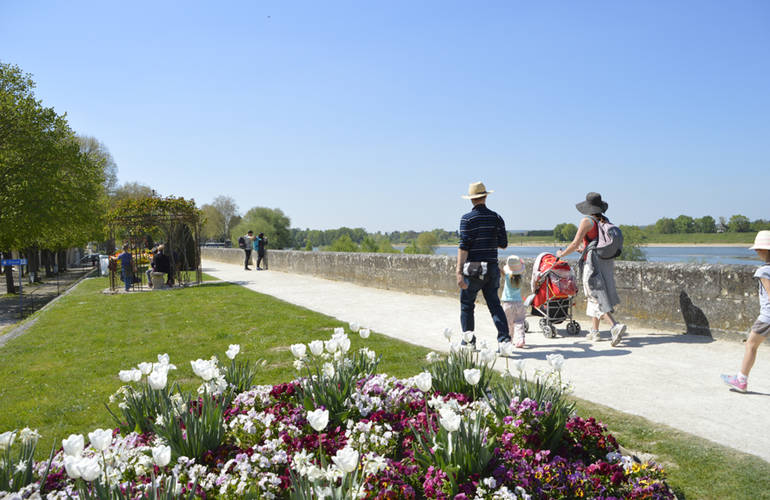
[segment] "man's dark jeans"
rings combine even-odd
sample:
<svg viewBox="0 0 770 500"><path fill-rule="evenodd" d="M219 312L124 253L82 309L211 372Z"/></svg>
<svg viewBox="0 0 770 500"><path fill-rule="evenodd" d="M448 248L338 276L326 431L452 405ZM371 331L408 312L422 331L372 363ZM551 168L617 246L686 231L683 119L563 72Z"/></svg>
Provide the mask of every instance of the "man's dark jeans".
<svg viewBox="0 0 770 500"><path fill-rule="evenodd" d="M489 263L487 274L483 280L465 277L468 288L460 291L461 311L461 324L464 332L475 331L474 311L476 296L481 290L498 332L498 342L510 342L510 336L507 321L498 294L500 279L500 271L497 263Z"/></svg>
<svg viewBox="0 0 770 500"><path fill-rule="evenodd" d="M252 250L246 249L245 250L245 268L248 268L250 263L250 259Z"/></svg>

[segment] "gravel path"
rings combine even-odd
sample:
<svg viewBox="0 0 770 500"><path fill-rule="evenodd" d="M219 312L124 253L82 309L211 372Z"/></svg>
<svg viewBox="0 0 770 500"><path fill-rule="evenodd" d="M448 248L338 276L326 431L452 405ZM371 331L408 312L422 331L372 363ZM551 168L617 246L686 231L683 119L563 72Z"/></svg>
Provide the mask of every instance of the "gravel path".
<svg viewBox="0 0 770 500"><path fill-rule="evenodd" d="M608 331L604 331L604 341L594 342L586 340L584 331L580 336L546 339L539 331L527 334L527 348L516 353L515 358L524 358L529 372L548 367L545 356L551 353L562 353L566 359L562 374L573 383L576 396L660 423L760 457L770 462L770 434L762 431L761 423L770 415L770 351L765 344L760 349L747 394L732 393L719 379L720 373L738 370L744 347L740 342L719 340L629 325L630 334L616 349L610 346ZM366 287L344 282L273 271L244 271L241 266L204 260L204 271L214 276L345 321L355 321L380 333L439 351L445 351L449 348L441 333L446 326L460 332L458 299L419 295ZM496 335L491 318L485 306L479 305L476 310L477 335L494 346ZM529 318L530 327L537 330L537 319ZM588 324L587 319L577 317L584 329ZM505 360L500 359L497 368L505 368Z"/></svg>

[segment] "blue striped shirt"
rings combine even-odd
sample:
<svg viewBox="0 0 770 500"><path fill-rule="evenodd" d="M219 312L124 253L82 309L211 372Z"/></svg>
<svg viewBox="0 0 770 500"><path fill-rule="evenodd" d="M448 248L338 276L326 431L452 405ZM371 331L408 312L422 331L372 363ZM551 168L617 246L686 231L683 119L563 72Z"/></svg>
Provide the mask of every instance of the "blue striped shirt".
<svg viewBox="0 0 770 500"><path fill-rule="evenodd" d="M504 220L495 212L489 209L484 204L474 206L472 210L461 217L460 224L460 237L459 248L469 252L467 262L476 262L483 261L497 263L498 248L506 248L508 243Z"/></svg>

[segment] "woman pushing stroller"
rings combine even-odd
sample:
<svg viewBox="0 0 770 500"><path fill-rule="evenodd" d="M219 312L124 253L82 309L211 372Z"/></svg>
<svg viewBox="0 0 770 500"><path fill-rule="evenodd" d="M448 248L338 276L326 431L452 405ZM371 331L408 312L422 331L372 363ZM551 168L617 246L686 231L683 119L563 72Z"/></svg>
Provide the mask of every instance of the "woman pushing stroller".
<svg viewBox="0 0 770 500"><path fill-rule="evenodd" d="M617 346L626 332L626 325L615 321L611 313L614 312L614 307L620 303L616 288L614 273L614 261L609 259L602 259L597 255L595 242L599 235L599 222L605 223L609 221L604 214L608 208L608 204L602 200L600 193L588 192L585 200L576 204L577 210L586 216L581 221L574 239L565 249L556 252L556 257L560 258L575 251L584 252L579 261L586 303L586 315L592 318L592 325L587 339L595 341L600 340L600 334L599 329L600 319L604 318L611 323L611 346Z"/></svg>

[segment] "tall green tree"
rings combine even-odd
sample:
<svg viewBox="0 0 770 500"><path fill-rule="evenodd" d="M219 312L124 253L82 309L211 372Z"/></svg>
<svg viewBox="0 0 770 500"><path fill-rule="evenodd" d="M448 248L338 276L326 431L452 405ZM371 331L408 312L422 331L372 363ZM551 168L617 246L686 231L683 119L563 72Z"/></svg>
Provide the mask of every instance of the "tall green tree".
<svg viewBox="0 0 770 500"><path fill-rule="evenodd" d="M747 232L751 230L751 222L747 217L743 215L738 214L731 216L727 224L728 231L733 232Z"/></svg>
<svg viewBox="0 0 770 500"><path fill-rule="evenodd" d="M84 154L78 141L63 115L58 115L53 108L44 107L34 94L34 81L17 66L0 62L0 229L0 249L7 254L11 249L44 248L57 250L84 243L102 232L106 207L104 162L92 155ZM12 281L7 288L13 292ZM5 271L8 286L8 270Z"/></svg>
<svg viewBox="0 0 770 500"><path fill-rule="evenodd" d="M253 207L246 212L238 224L234 226L231 232L231 237L234 245L237 245L237 238L250 230L254 231L256 235L261 232L267 237L269 244L268 248L289 248L293 247L290 229L289 231L290 219L279 208L273 209L262 207Z"/></svg>
<svg viewBox="0 0 770 500"><path fill-rule="evenodd" d="M224 240L232 239L232 230L240 221L240 219L236 219L238 216L238 206L233 198L225 195L218 195L213 201L211 205L219 212L223 223L223 232L221 236Z"/></svg>
<svg viewBox="0 0 770 500"><path fill-rule="evenodd" d="M655 224L655 228L656 232L663 234L671 234L676 231L676 227L673 219L665 217L657 220Z"/></svg>
<svg viewBox="0 0 770 500"><path fill-rule="evenodd" d="M678 233L691 233L695 232L695 223L693 218L689 216L685 215L680 215L674 220L675 232Z"/></svg>
<svg viewBox="0 0 770 500"><path fill-rule="evenodd" d="M702 217L695 220L695 226L696 232L703 233L716 233L716 222L714 218L707 215Z"/></svg>
<svg viewBox="0 0 770 500"><path fill-rule="evenodd" d="M220 211L210 204L204 204L201 209L202 216L204 220L201 230L201 236L207 240L219 240L223 238L225 231L225 221Z"/></svg>

